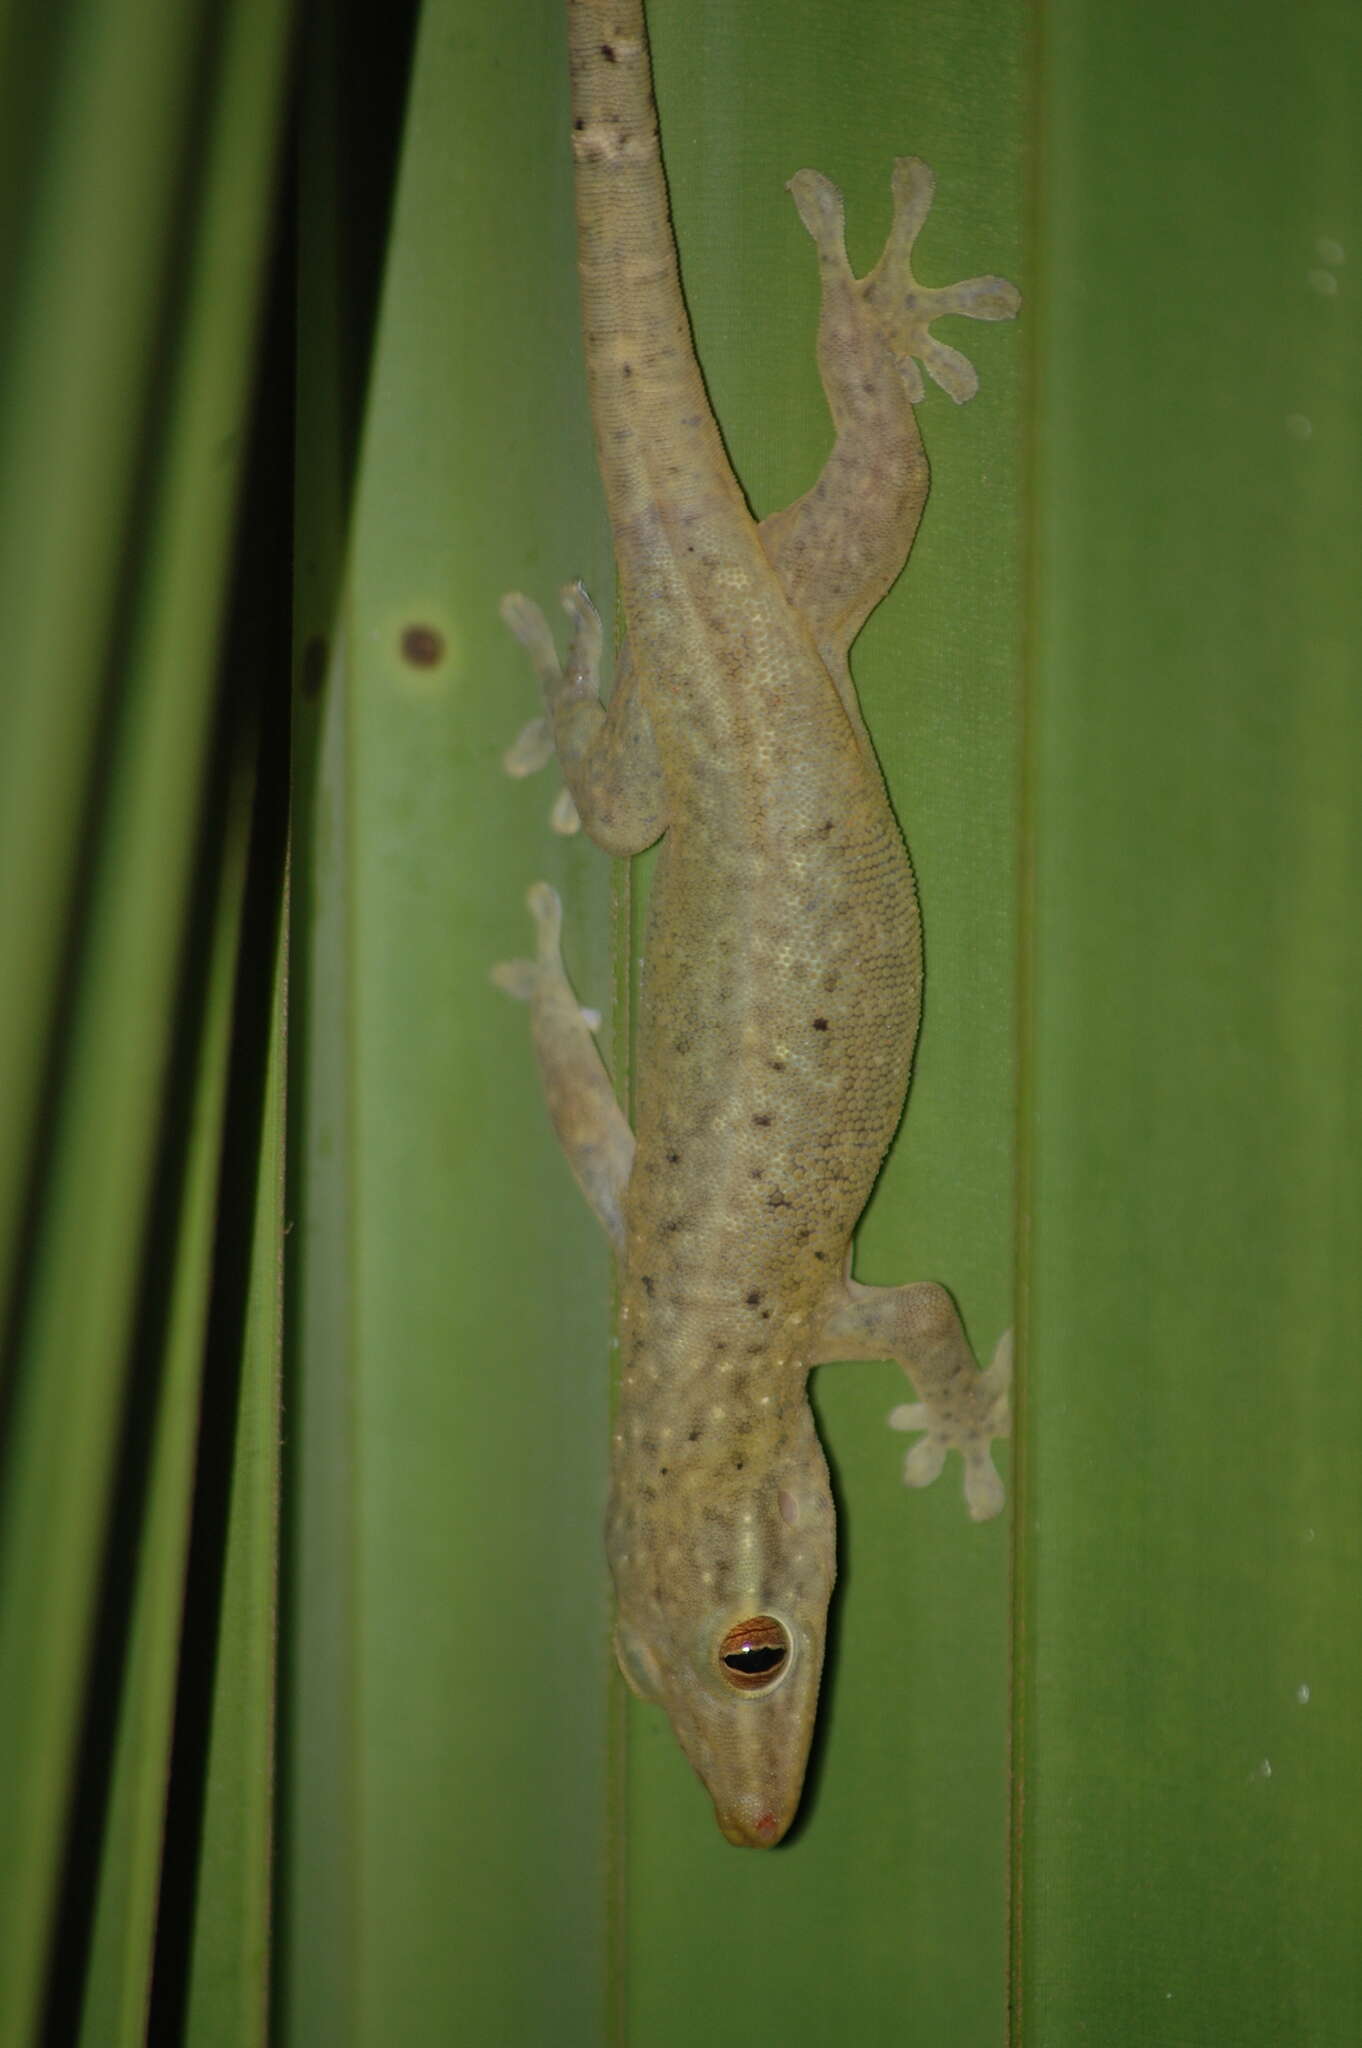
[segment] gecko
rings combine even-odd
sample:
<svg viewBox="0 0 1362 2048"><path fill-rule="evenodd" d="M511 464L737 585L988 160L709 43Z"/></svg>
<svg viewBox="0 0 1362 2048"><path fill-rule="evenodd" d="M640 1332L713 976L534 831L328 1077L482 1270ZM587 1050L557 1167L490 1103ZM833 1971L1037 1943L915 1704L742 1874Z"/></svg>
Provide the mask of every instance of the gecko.
<svg viewBox="0 0 1362 2048"><path fill-rule="evenodd" d="M818 366L836 437L822 472L806 495L758 523L729 464L703 385L678 276L641 0L567 0L578 256L587 378L625 628L608 703L601 702L602 625L579 583L561 593L570 631L564 659L538 606L514 592L501 609L536 670L546 708L505 757L517 775L558 756L566 786L554 819L623 858L661 841L647 914L631 1130L562 962L560 899L541 881L530 890L536 955L493 970L502 989L529 1002L536 1059L555 1131L617 1258L619 1374L605 1539L615 1592L617 1663L633 1692L663 1706L731 1844L771 1848L789 1829L800 1799L817 1704L836 1557L835 1505L805 1386L814 1366L856 1359L897 1360L917 1393L889 1422L922 1437L905 1458L905 1482L925 1486L958 1450L969 1515L984 1521L1004 1504L989 1445L1009 1432L1010 1334L980 1370L950 1293L936 1282L872 1288L851 1278L851 1237L903 1110L921 1008L921 923L909 861L847 667L851 641L905 564L927 499L928 472L915 412L928 376L958 403L977 389L973 366L930 331L942 315L1010 319L1021 297L995 276L932 289L915 280L911 254L935 192L932 172L911 156L894 163L892 228L878 264L858 280L844 251L842 195L822 173L801 169L787 187L820 264Z"/></svg>

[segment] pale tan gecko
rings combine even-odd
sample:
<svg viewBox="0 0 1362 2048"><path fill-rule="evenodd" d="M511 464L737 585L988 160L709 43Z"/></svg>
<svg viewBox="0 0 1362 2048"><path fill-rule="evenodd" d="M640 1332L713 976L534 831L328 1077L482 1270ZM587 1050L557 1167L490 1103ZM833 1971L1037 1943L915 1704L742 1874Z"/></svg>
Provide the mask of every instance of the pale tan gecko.
<svg viewBox="0 0 1362 2048"><path fill-rule="evenodd" d="M635 1090L636 1135L630 1132L560 960L558 898L541 882L531 892L539 959L497 969L500 985L530 1000L538 1061L558 1136L619 1257L621 1363L606 1541L617 1595L617 1658L635 1692L663 1705L733 1844L772 1846L794 1818L811 1738L835 1565L834 1504L804 1385L811 1367L838 1359L896 1358L920 1397L889 1417L894 1428L926 1432L904 1465L909 1485L926 1485L958 1448L972 1517L995 1516L1004 1499L988 1444L1008 1432L1009 1339L979 1373L950 1295L937 1284L871 1289L849 1278L850 1238L902 1110L920 1012L920 927L910 866L856 702L846 652L908 556L929 481L912 402L924 395L918 364L958 402L976 389L971 365L928 332L940 315L1010 318L1019 295L996 277L935 291L915 282L910 253L934 192L931 171L911 157L893 167L894 221L881 262L861 281L847 267L839 191L811 169L789 184L822 266L819 363L837 442L812 491L757 526L727 462L699 374L677 277L640 0L568 0L578 235L587 371L628 637L608 710L597 695L601 627L580 585L564 592L572 643L561 669L542 613L521 595L504 600L503 616L533 657L573 805L592 838L620 856L663 838L648 911ZM545 727L523 734L507 765L522 773L550 752Z"/></svg>

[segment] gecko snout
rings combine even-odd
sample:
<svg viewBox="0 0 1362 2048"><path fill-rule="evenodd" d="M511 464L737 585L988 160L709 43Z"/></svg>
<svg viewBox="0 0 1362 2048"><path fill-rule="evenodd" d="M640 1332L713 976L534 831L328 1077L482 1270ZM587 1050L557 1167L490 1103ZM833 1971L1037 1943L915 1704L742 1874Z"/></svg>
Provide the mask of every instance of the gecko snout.
<svg viewBox="0 0 1362 2048"><path fill-rule="evenodd" d="M773 1847L784 1837L793 1816L792 1811L781 1814L757 1801L744 1801L726 1810L716 1805L716 1817L723 1835L733 1846L764 1848Z"/></svg>

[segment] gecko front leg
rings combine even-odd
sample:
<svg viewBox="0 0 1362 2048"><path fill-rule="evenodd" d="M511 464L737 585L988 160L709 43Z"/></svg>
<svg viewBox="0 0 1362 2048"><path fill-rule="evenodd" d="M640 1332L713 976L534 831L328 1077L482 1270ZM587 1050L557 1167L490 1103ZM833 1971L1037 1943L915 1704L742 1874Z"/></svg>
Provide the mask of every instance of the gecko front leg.
<svg viewBox="0 0 1362 2048"><path fill-rule="evenodd" d="M502 760L507 772L518 778L535 772L557 753L566 784L551 814L555 830L571 834L583 821L591 838L609 853L625 858L653 844L666 825L661 771L649 720L626 649L621 650L609 706L602 705L600 697L601 621L581 582L565 585L559 596L571 626L566 663L560 664L550 629L539 607L519 592L509 593L501 602L502 619L530 657L544 697L545 713L525 726Z"/></svg>
<svg viewBox="0 0 1362 2048"><path fill-rule="evenodd" d="M537 882L526 898L537 929L537 958L503 963L491 970L494 983L512 996L529 1002L535 1053L552 1123L579 1186L618 1255L625 1239L622 1206L634 1154L634 1136L620 1108L592 1035L600 1020L582 1009L566 975L560 949L562 910L559 897L546 883Z"/></svg>
<svg viewBox="0 0 1362 2048"><path fill-rule="evenodd" d="M979 1522L996 1516L1004 1505L1004 1488L990 1457L990 1443L1010 1435L1011 1330L1001 1336L988 1369L979 1371L953 1299L945 1288L932 1282L892 1287L867 1286L849 1278L823 1321L811 1364L890 1357L902 1367L919 1396L919 1402L895 1407L888 1420L893 1429L925 1433L904 1459L904 1481L913 1488L928 1485L940 1474L949 1450L959 1450L964 1463L964 1493L970 1517Z"/></svg>

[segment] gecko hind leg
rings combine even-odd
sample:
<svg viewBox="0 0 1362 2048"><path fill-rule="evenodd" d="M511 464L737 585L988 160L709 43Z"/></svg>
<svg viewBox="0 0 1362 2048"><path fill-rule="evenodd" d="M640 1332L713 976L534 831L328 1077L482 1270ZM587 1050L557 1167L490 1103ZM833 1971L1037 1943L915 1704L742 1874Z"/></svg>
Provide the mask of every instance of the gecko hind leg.
<svg viewBox="0 0 1362 2048"><path fill-rule="evenodd" d="M843 1298L824 1323L815 1363L851 1359L892 1358L901 1365L919 1396L918 1402L895 1407L888 1419L892 1429L923 1432L923 1440L908 1452L904 1465L905 1484L925 1487L941 1473L948 1451L959 1450L964 1463L964 1494L970 1517L978 1522L996 1516L1004 1505L1004 1489L989 1452L991 1443L1010 1434L1011 1332L1003 1333L987 1370L978 1370L956 1308L947 1290L933 1282L891 1288L869 1287L847 1279Z"/></svg>
<svg viewBox="0 0 1362 2048"><path fill-rule="evenodd" d="M582 824L596 843L612 854L628 857L654 842L665 825L661 771L646 710L626 647L621 652L609 706L600 701L602 634L600 619L581 582L568 584L559 595L571 626L566 660L560 664L552 634L540 608L521 593L512 592L502 599L500 616L529 655L543 693L545 712L525 726L502 759L510 775L522 778L545 765L556 751L566 782L550 816L553 828L571 834Z"/></svg>
<svg viewBox="0 0 1362 2048"><path fill-rule="evenodd" d="M580 1006L565 971L560 950L562 907L556 892L543 881L533 884L526 899L537 930L536 959L501 963L490 971L493 982L513 997L529 1001L535 1051L550 1117L575 1179L618 1253L624 1244L623 1201L634 1155L634 1138L592 1036L601 1019Z"/></svg>

